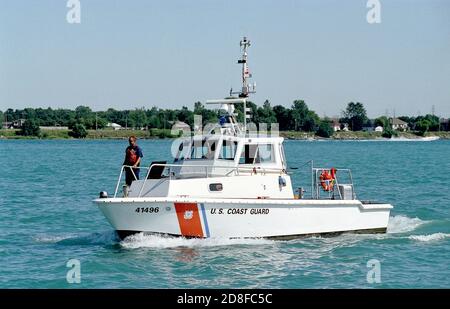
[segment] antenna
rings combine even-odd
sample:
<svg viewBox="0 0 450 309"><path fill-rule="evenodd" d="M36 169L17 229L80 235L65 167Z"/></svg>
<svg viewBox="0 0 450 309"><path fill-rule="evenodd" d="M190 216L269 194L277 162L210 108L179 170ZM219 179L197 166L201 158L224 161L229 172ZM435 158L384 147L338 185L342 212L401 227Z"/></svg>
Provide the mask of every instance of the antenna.
<svg viewBox="0 0 450 309"><path fill-rule="evenodd" d="M249 46L251 46L250 40L247 39L247 37L243 37L243 38L240 42L240 46L242 50L242 55L241 59L239 59L237 63L242 65L242 87L240 92L236 92L230 91L230 95L234 94L238 94L240 98L246 98L252 93L256 93L256 84L253 84L253 88L252 86L250 90L248 79L252 77L252 75L249 70L247 62L248 53L247 50Z"/></svg>
<svg viewBox="0 0 450 309"><path fill-rule="evenodd" d="M256 93L256 83L250 86L248 79L252 77L249 71L247 63L248 51L247 53L248 48L251 44L249 40L244 36L240 42L240 46L242 51L242 57L238 60L237 64L242 64L242 86L241 91L237 92L233 92L233 88L231 88L229 93L230 97L225 99L219 100L210 100L206 101L206 104L220 104L220 109L226 111L229 116L233 119L232 127L236 130L241 131L239 127L235 125L236 121L234 111L234 104L243 104L244 109L244 135L247 131L247 119L252 117L246 113L251 112L251 108L247 108L247 99L250 94ZM233 94L237 94L239 98L233 98Z"/></svg>

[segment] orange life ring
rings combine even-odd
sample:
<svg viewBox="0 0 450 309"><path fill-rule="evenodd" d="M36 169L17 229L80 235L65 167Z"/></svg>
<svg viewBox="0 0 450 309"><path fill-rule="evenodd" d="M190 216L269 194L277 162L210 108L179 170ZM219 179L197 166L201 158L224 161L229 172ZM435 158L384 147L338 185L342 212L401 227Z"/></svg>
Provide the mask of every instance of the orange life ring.
<svg viewBox="0 0 450 309"><path fill-rule="evenodd" d="M319 178L320 178L320 185L321 185L323 190L327 192L329 192L333 190L335 179L336 173L336 169L334 168L332 168L330 173L328 170L323 170Z"/></svg>

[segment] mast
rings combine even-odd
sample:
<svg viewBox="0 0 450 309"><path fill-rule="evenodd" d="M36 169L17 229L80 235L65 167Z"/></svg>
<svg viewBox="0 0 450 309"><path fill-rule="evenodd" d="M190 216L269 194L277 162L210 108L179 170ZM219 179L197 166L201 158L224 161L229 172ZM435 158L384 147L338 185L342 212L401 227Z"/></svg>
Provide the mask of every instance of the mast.
<svg viewBox="0 0 450 309"><path fill-rule="evenodd" d="M250 40L247 39L247 37L242 37L244 38L240 41L240 45L242 52L241 60L240 58L237 63L242 65L242 86L240 92L234 92L231 88L230 93L230 97L234 94L238 94L240 98L245 99L243 100L244 106L244 131L246 134L246 127L247 119L251 117L246 113L251 111L246 108L246 98L251 94L256 93L256 82L251 87L249 84L249 78L253 77L249 70L247 62L248 54L247 50L251 45Z"/></svg>
<svg viewBox="0 0 450 309"><path fill-rule="evenodd" d="M249 81L248 81L252 76L252 75L249 71L248 65L247 62L248 54L247 50L251 45L250 40L247 39L247 37L243 37L243 38L240 42L240 46L242 50L242 55L241 59L239 59L237 63L242 65L242 85L241 90L240 92L236 92L230 91L230 96L234 94L238 94L240 98L246 98L251 94L256 93L256 86L255 82L252 86L249 85Z"/></svg>

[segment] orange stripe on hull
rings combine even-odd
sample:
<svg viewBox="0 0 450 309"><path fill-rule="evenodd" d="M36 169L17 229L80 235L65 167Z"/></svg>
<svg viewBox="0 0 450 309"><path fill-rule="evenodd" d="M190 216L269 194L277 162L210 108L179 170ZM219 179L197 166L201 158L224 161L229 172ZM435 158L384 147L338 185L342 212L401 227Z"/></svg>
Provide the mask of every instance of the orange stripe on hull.
<svg viewBox="0 0 450 309"><path fill-rule="evenodd" d="M198 237L204 237L199 213L197 203L174 203L180 228L181 233L183 236Z"/></svg>

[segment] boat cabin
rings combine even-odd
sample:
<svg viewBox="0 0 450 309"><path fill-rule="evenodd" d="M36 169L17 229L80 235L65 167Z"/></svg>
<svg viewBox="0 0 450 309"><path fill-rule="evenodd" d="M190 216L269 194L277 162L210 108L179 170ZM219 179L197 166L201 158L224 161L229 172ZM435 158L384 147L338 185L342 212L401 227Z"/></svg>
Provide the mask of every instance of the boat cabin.
<svg viewBox="0 0 450 309"><path fill-rule="evenodd" d="M207 177L222 176L264 172L264 173L271 172L283 173L286 169L286 162L283 147L283 138L279 137L240 137L214 134L216 135L198 136L183 140L178 145L178 150L174 162L178 166L170 170L173 177L178 178Z"/></svg>

